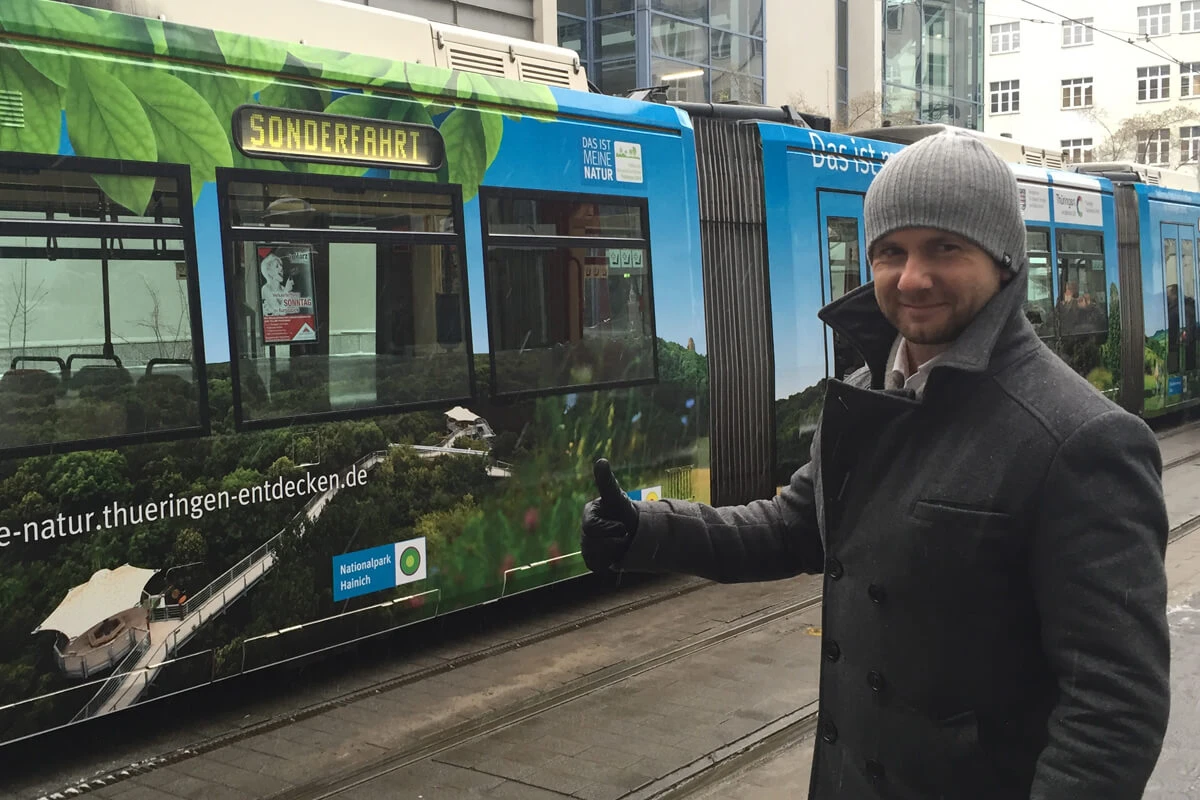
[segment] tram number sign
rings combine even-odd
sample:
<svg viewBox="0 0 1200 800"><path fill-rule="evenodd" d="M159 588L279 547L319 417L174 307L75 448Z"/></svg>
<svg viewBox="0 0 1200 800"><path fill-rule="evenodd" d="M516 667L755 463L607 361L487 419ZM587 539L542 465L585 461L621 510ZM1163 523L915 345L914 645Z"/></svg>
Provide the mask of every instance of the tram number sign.
<svg viewBox="0 0 1200 800"><path fill-rule="evenodd" d="M439 131L433 126L243 104L233 114L233 134L236 145L247 156L422 170L439 170L444 160L444 142Z"/></svg>

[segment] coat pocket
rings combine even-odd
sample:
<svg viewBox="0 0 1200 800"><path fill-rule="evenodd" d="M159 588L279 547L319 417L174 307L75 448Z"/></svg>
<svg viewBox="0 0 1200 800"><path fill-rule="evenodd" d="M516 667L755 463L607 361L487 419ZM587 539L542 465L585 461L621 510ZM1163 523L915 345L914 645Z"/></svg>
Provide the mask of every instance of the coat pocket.
<svg viewBox="0 0 1200 800"><path fill-rule="evenodd" d="M940 528L969 532L973 531L981 533L1000 532L1011 530L1015 523L1014 517L1006 513L988 510L936 500L916 500L910 512L914 518Z"/></svg>
<svg viewBox="0 0 1200 800"><path fill-rule="evenodd" d="M945 719L935 720L915 714L898 715L890 737L891 746L881 759L895 776L896 797L908 798L944 798L948 800L982 800L993 797L989 792L995 782L995 775L981 746L976 713L968 710Z"/></svg>
<svg viewBox="0 0 1200 800"><path fill-rule="evenodd" d="M920 559L927 567L936 568L941 576L953 582L953 576L969 581L975 576L993 575L1014 565L1020 560L1023 544L1018 522L1011 514L937 500L921 500L914 502L909 517L916 525L914 546L919 547Z"/></svg>

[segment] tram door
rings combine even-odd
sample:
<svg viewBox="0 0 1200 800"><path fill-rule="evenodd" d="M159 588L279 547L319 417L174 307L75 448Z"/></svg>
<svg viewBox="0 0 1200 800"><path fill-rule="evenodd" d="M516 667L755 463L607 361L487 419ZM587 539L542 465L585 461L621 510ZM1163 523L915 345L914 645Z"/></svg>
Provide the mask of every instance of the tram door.
<svg viewBox="0 0 1200 800"><path fill-rule="evenodd" d="M821 226L822 257L825 303L831 302L870 280L869 269L865 256L865 234L863 230L863 196L855 193L819 191L818 198ZM864 364L864 360L840 335L831 333L827 335L826 352L827 373L840 381Z"/></svg>
<svg viewBox="0 0 1200 800"><path fill-rule="evenodd" d="M1163 269L1165 273L1166 305L1166 404L1171 405L1180 402L1189 395L1188 378L1194 379L1199 356L1196 338L1196 248L1194 236L1189 225L1163 224Z"/></svg>
<svg viewBox="0 0 1200 800"><path fill-rule="evenodd" d="M1195 241L1190 227L1165 223L1162 227L1162 247L1166 295L1167 342L1165 370L1167 374L1167 406L1183 401L1188 393L1188 377L1194 377L1197 365L1196 263Z"/></svg>

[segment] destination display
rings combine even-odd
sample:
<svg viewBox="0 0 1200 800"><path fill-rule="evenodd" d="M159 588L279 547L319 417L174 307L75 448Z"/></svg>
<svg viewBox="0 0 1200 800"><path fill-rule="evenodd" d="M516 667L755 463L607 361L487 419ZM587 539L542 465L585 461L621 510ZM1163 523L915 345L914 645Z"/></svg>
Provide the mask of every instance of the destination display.
<svg viewBox="0 0 1200 800"><path fill-rule="evenodd" d="M444 159L444 143L438 130L432 126L251 105L244 105L235 110L233 117L234 142L246 156L280 158L433 170L440 168Z"/></svg>

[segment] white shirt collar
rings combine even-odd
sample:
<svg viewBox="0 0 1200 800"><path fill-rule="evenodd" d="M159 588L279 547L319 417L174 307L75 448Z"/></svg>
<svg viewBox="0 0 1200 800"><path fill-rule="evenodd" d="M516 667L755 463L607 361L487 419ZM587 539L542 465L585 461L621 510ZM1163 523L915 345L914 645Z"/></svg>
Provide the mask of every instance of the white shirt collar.
<svg viewBox="0 0 1200 800"><path fill-rule="evenodd" d="M922 395L929 373L938 357L931 358L914 371L911 366L911 354L906 340L902 336L898 336L893 346L890 358L891 367L885 384L887 389L908 389L914 391L918 398Z"/></svg>

